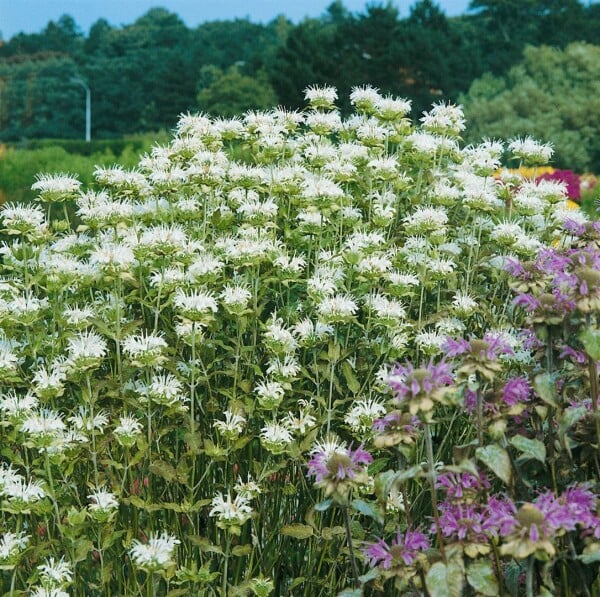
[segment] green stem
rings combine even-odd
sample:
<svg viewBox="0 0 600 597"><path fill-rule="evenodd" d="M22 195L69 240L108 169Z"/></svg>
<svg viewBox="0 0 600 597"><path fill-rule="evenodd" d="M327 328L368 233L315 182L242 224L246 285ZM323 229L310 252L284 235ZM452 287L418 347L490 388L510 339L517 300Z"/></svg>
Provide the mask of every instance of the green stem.
<svg viewBox="0 0 600 597"><path fill-rule="evenodd" d="M447 561L439 517L436 489L435 485L436 479L435 465L433 451L430 423L424 423L425 432L426 448L428 467L428 476L430 484L431 499L433 515L435 523L438 542L443 561L446 563Z"/></svg>
<svg viewBox="0 0 600 597"><path fill-rule="evenodd" d="M534 572L535 560L533 555L530 555L527 562L526 579L526 597L534 597L534 593L533 589L534 583Z"/></svg>
<svg viewBox="0 0 600 597"><path fill-rule="evenodd" d="M350 523L350 519L347 506L342 507L345 526L347 543L348 547L354 583L354 587L357 588L360 586L358 566L357 565L354 552L351 532Z"/></svg>

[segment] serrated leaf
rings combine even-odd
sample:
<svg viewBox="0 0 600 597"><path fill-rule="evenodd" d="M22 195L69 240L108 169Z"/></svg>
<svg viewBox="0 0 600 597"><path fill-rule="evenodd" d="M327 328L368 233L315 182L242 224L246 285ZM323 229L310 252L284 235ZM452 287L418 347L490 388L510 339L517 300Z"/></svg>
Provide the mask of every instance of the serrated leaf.
<svg viewBox="0 0 600 597"><path fill-rule="evenodd" d="M463 586L463 571L460 566L450 561L447 565L442 562L435 563L430 569L426 577L426 582L427 588L431 597L461 597Z"/></svg>
<svg viewBox="0 0 600 597"><path fill-rule="evenodd" d="M518 450L523 453L521 457L527 459L534 459L544 463L546 458L546 449L544 445L540 440L530 439L520 435L515 435L510 440L510 444L514 446Z"/></svg>
<svg viewBox="0 0 600 597"><path fill-rule="evenodd" d="M467 580L469 584L478 594L491 597L497 596L499 592L498 582L494 572L493 566L491 562L480 559L476 561L467 567Z"/></svg>
<svg viewBox="0 0 600 597"><path fill-rule="evenodd" d="M359 499L354 499L351 503L352 507L358 512L375 520L380 524L383 524L384 520L382 515L376 509L373 505L369 503Z"/></svg>
<svg viewBox="0 0 600 597"><path fill-rule="evenodd" d="M476 448L476 455L477 459L484 463L494 474L507 484L510 484L512 476L511 462L508 454L506 450L495 444Z"/></svg>
<svg viewBox="0 0 600 597"><path fill-rule="evenodd" d="M306 539L310 537L314 534L314 530L311 526L302 524L293 524L291 525L286 525L281 528L280 533L285 536L289 536L298 539Z"/></svg>
<svg viewBox="0 0 600 597"><path fill-rule="evenodd" d="M547 373L539 374L534 377L533 384L535 390L543 402L554 407L558 406L557 401L557 395L556 380L554 375Z"/></svg>

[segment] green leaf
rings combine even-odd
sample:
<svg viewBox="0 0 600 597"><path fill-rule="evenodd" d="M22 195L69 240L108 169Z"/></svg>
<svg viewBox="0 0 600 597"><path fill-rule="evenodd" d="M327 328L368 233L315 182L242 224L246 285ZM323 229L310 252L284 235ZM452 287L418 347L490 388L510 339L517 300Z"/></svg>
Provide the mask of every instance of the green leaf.
<svg viewBox="0 0 600 597"><path fill-rule="evenodd" d="M559 432L561 436L565 434L569 429L579 421L585 417L589 412L585 406L578 406L565 409L559 419Z"/></svg>
<svg viewBox="0 0 600 597"><path fill-rule="evenodd" d="M491 561L477 560L467 567L467 580L470 586L479 594L486 596L493 597L499 595L499 588Z"/></svg>
<svg viewBox="0 0 600 597"><path fill-rule="evenodd" d="M332 498L328 498L315 505L314 508L316 511L323 512L329 509L333 502Z"/></svg>
<svg viewBox="0 0 600 597"><path fill-rule="evenodd" d="M461 567L452 561L449 561L447 565L442 562L435 563L430 569L426 577L426 582L427 588L431 597L461 597L463 586L463 572Z"/></svg>
<svg viewBox="0 0 600 597"><path fill-rule="evenodd" d="M352 507L359 512L364 515L374 519L380 524L384 524L384 519L380 512L377 511L373 505L369 503L359 499L354 499L351 503Z"/></svg>
<svg viewBox="0 0 600 597"><path fill-rule="evenodd" d="M595 361L600 361L600 330L586 329L579 337L588 355Z"/></svg>
<svg viewBox="0 0 600 597"><path fill-rule="evenodd" d="M520 435L516 435L510 439L510 444L523 453L520 458L527 459L534 459L540 461L541 463L545 463L546 455L546 449L544 445L540 440L530 439Z"/></svg>
<svg viewBox="0 0 600 597"><path fill-rule="evenodd" d="M174 467L170 464L164 461L154 461L149 467L150 472L163 478L170 483L174 481L177 477L177 473Z"/></svg>
<svg viewBox="0 0 600 597"><path fill-rule="evenodd" d="M361 597L362 593L362 590L360 589L346 588L337 594L337 597Z"/></svg>
<svg viewBox="0 0 600 597"><path fill-rule="evenodd" d="M352 368L352 367L348 361L344 361L341 366L343 376L347 384L349 390L354 394L356 394L360 391L361 385L356 376Z"/></svg>
<svg viewBox="0 0 600 597"><path fill-rule="evenodd" d="M495 444L477 448L476 453L477 459L484 463L494 474L507 484L511 484L512 472L510 459L506 450Z"/></svg>
<svg viewBox="0 0 600 597"><path fill-rule="evenodd" d="M306 539L312 536L314 532L314 530L311 526L302 524L293 524L291 525L286 525L281 528L280 533L285 536L289 536L298 539Z"/></svg>
<svg viewBox="0 0 600 597"><path fill-rule="evenodd" d="M535 390L538 394L542 401L551 406L558 407L557 398L556 380L554 375L546 373L536 375L533 381L533 385Z"/></svg>
<svg viewBox="0 0 600 597"><path fill-rule="evenodd" d="M246 544L244 545L238 545L234 547L233 548L231 554L237 557L238 557L250 555L252 552L252 545L250 544Z"/></svg>
<svg viewBox="0 0 600 597"><path fill-rule="evenodd" d="M576 557L585 564L591 564L600 561L600 543L595 542L584 548L584 553L583 553Z"/></svg>

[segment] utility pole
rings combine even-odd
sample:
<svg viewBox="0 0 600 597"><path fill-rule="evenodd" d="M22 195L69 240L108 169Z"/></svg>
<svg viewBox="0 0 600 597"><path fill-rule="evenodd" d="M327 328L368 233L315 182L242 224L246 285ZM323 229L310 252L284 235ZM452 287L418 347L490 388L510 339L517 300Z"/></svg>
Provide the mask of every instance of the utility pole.
<svg viewBox="0 0 600 597"><path fill-rule="evenodd" d="M91 92L90 88L84 80L78 77L71 77L71 82L79 84L85 89L86 93L86 121L85 138L86 142L91 142Z"/></svg>

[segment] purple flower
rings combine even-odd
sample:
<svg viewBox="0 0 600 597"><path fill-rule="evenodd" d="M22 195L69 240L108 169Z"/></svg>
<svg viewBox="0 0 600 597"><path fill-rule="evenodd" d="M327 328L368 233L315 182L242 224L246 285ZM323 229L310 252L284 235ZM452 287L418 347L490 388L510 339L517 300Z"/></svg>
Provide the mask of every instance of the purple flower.
<svg viewBox="0 0 600 597"><path fill-rule="evenodd" d="M430 543L428 536L418 530L413 530L407 529L405 533L398 532L396 538L392 540L391 545L389 545L382 539L378 539L375 543L365 544L362 549L363 554L368 558L371 568L377 565L382 569L387 570L397 566L409 566L413 564L419 552L429 549Z"/></svg>
<svg viewBox="0 0 600 597"><path fill-rule="evenodd" d="M475 543L483 543L487 541L487 537L484 531L484 513L479 505L471 503L469 504L449 502L443 502L439 504L440 515L439 518L441 531L444 536L450 538L454 538L462 541L466 540ZM435 525L432 525L432 532L435 532Z"/></svg>
<svg viewBox="0 0 600 597"><path fill-rule="evenodd" d="M489 489L491 486L485 474L481 473L477 476L467 472L463 473L446 472L438 475L436 483L436 487L445 489L446 493L447 499L460 500L467 496L472 497L484 489Z"/></svg>
<svg viewBox="0 0 600 597"><path fill-rule="evenodd" d="M513 532L517 523L515 518L516 508L515 504L506 496L493 496L488 499L487 508L487 514L485 517L484 529L492 536L507 536Z"/></svg>
<svg viewBox="0 0 600 597"><path fill-rule="evenodd" d="M335 442L330 441L317 446L313 452L313 456L307 465L308 469L308 476L315 476L315 486L324 488L326 496L333 495L343 501L353 486L364 484L368 481L367 467L373 460L371 455L367 452L361 446L353 450Z"/></svg>
<svg viewBox="0 0 600 597"><path fill-rule="evenodd" d="M526 377L515 377L507 380L502 391L502 399L505 404L510 407L523 402L528 402L530 399L532 389Z"/></svg>
<svg viewBox="0 0 600 597"><path fill-rule="evenodd" d="M337 446L334 450L329 451L323 448L319 448L313 455L312 459L308 462L308 474L314 476L317 483L321 482L326 478L337 480L354 479L357 474L364 471L364 467L372 462L372 456L360 446L355 450L341 446Z"/></svg>
<svg viewBox="0 0 600 597"><path fill-rule="evenodd" d="M559 356L559 358L564 359L567 357L571 358L573 361L579 364L583 364L587 362L587 358L584 352L578 351L567 345L562 345L562 351Z"/></svg>
<svg viewBox="0 0 600 597"><path fill-rule="evenodd" d="M400 404L408 404L409 412L414 415L421 411L430 411L433 407L435 401L442 401L446 388L454 382L449 365L443 361L437 364L430 361L427 365L423 364L420 368L416 369L409 362L403 365L397 364L388 378L387 383Z"/></svg>
<svg viewBox="0 0 600 597"><path fill-rule="evenodd" d="M448 357L453 357L465 354L468 354L477 359L484 360L494 360L502 354L514 354L512 348L504 341L502 337L490 334L485 334L482 339L473 338L470 340L460 338L456 340L448 336L442 348Z"/></svg>

